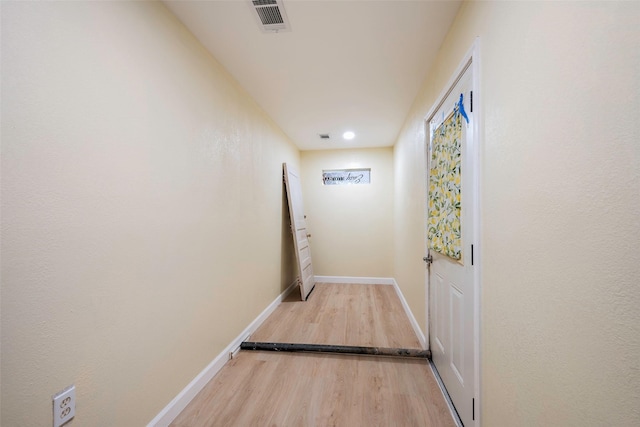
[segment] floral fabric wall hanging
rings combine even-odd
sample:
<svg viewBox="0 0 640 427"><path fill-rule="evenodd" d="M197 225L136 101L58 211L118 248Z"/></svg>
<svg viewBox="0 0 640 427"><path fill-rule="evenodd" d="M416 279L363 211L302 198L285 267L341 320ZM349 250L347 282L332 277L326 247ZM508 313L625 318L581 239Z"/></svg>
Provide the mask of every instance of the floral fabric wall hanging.
<svg viewBox="0 0 640 427"><path fill-rule="evenodd" d="M429 176L428 207L428 236L430 249L456 260L461 260L462 256L461 227L461 155L462 123L461 114L456 110L433 132Z"/></svg>

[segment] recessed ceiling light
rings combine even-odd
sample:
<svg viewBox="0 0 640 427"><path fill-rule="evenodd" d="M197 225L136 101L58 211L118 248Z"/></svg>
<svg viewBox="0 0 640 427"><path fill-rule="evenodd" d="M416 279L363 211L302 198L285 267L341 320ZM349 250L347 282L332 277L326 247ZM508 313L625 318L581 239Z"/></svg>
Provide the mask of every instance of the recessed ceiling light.
<svg viewBox="0 0 640 427"><path fill-rule="evenodd" d="M343 138L347 140L350 140L354 138L355 137L355 133L351 131L348 131L343 133Z"/></svg>

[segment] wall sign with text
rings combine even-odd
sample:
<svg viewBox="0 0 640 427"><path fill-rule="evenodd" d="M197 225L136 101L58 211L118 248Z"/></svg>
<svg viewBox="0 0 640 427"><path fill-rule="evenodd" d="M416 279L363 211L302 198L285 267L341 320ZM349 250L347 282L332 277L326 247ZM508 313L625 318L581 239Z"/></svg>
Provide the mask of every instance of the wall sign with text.
<svg viewBox="0 0 640 427"><path fill-rule="evenodd" d="M323 170L323 185L338 185L361 184L370 184L370 176L371 168L365 169L350 169L328 170Z"/></svg>

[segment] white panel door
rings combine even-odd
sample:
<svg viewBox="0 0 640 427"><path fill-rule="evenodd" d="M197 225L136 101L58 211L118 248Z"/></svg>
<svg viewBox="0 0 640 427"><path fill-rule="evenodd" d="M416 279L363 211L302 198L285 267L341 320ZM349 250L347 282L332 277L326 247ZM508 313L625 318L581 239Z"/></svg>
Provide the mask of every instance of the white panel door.
<svg viewBox="0 0 640 427"><path fill-rule="evenodd" d="M430 324L430 347L434 364L464 425L472 426L474 417L475 370L474 357L474 279L471 248L474 241L474 162L470 153L473 140L473 116L470 103L472 86L471 69L469 66L436 112L428 118L427 192L428 214L427 220L429 256L432 260L428 272ZM461 94L467 122L459 107L455 110ZM457 173L449 172L455 164L459 165ZM458 154L459 163L452 161L453 153ZM452 213L457 201L459 208L456 215ZM459 147L459 151L453 150L451 146ZM444 166L434 167L439 162ZM458 139L448 135L459 135ZM453 234L460 239L452 239ZM450 144L455 139L458 143Z"/></svg>
<svg viewBox="0 0 640 427"><path fill-rule="evenodd" d="M284 164L284 172L291 223L293 237L297 260L299 274L298 279L300 287L301 299L305 300L315 285L315 279L312 266L310 249L307 231L306 218L304 211L300 178L299 172L285 162Z"/></svg>

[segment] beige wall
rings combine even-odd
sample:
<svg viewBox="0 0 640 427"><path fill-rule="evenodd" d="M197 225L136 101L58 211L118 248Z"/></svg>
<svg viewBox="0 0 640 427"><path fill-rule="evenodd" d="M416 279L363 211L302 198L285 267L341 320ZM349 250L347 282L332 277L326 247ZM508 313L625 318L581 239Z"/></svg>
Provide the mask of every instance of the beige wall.
<svg viewBox="0 0 640 427"><path fill-rule="evenodd" d="M298 150L165 7L159 2L2 2L2 369L2 426L51 426L51 395L74 382L77 388L77 426L142 426L151 420L185 386L295 278L286 218L283 219L282 162L300 163Z"/></svg>
<svg viewBox="0 0 640 427"><path fill-rule="evenodd" d="M78 390L77 425L102 426L145 425L295 277L282 195L281 162L298 163L298 151L224 71L162 5L155 3L2 3L2 336L1 425L38 426L51 424L51 395L73 382ZM324 154L332 167L346 167L330 153L303 153L301 166L317 274L395 276L419 321L424 320L423 209L423 119L476 35L481 35L482 147L482 412L485 426L592 425L632 426L640 423L640 298L637 285L640 274L640 136L639 37L640 3L533 3L474 2L464 5L412 109L393 153L379 155L395 191L385 190L387 206L369 202L379 231L368 224L359 234L373 253L342 266L319 243L336 228L314 206L323 197L315 176Z"/></svg>
<svg viewBox="0 0 640 427"><path fill-rule="evenodd" d="M634 426L640 424L640 210L640 79L640 2L471 2L463 6L417 98L395 148L395 271L399 284L417 315L424 319L424 267L418 256L423 250L422 233L416 233L423 223L423 119L475 38L481 36L481 106L483 112L481 205L482 225L482 414L485 426Z"/></svg>
<svg viewBox="0 0 640 427"><path fill-rule="evenodd" d="M315 275L371 277L393 277L393 149L389 147L374 149L306 151L301 152L303 194L308 224ZM322 185L322 169L348 169L351 168L371 168L371 185Z"/></svg>

